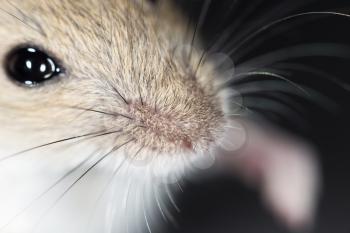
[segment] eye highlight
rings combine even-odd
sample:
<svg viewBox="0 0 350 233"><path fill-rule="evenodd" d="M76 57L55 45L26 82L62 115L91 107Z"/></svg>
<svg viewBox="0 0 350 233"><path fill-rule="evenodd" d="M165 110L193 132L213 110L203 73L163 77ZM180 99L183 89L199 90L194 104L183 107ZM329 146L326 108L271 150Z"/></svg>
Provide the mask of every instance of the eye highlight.
<svg viewBox="0 0 350 233"><path fill-rule="evenodd" d="M61 73L61 69L58 65L55 60L46 53L39 49L33 46L22 46L24 47L17 48L11 51L7 56L5 62L5 68L9 78L16 82L26 86L31 87L36 86L59 75Z"/></svg>

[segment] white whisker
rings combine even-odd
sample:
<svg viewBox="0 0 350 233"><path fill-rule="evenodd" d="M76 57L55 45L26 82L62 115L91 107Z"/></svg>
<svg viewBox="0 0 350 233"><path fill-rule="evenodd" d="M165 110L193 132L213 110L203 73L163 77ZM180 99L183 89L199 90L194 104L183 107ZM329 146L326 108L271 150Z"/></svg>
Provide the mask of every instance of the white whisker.
<svg viewBox="0 0 350 233"><path fill-rule="evenodd" d="M149 221L147 217L146 208L146 198L143 196L145 195L142 191L140 194L142 198L140 199L142 199L143 207L143 214L147 229L149 233L152 233L151 227L150 226Z"/></svg>
<svg viewBox="0 0 350 233"><path fill-rule="evenodd" d="M298 89L308 96L311 94L302 87L294 82L283 76L275 73L264 71L256 71L254 72L250 72L237 74L236 77L237 78L248 76L253 76L258 75L262 77L267 76L273 77L285 81L291 85Z"/></svg>
<svg viewBox="0 0 350 233"><path fill-rule="evenodd" d="M168 197L171 203L177 212L180 213L181 211L180 209L176 203L172 195L168 185L166 185L165 190Z"/></svg>

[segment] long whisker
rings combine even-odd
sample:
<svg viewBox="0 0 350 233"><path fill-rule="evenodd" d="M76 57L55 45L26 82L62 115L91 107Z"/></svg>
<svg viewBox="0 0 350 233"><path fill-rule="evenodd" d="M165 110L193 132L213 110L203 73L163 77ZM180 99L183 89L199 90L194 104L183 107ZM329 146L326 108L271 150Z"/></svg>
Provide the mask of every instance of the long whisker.
<svg viewBox="0 0 350 233"><path fill-rule="evenodd" d="M110 132L102 131L91 133L86 134L77 136L74 136L66 138L51 142L47 143L37 146L21 151L14 154L9 155L4 157L0 159L0 162L19 156L31 151L39 149L45 147L57 144L64 142L70 141L76 139L83 138L91 136L96 137L117 133L123 131L119 129L119 130L114 131Z"/></svg>

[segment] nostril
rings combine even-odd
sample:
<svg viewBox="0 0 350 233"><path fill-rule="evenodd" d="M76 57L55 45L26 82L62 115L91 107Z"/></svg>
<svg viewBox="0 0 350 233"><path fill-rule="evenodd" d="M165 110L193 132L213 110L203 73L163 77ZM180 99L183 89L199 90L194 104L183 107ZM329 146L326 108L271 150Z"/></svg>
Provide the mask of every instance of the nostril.
<svg viewBox="0 0 350 233"><path fill-rule="evenodd" d="M182 143L183 143L182 146L186 149L192 151L194 150L192 142L188 139L184 139Z"/></svg>

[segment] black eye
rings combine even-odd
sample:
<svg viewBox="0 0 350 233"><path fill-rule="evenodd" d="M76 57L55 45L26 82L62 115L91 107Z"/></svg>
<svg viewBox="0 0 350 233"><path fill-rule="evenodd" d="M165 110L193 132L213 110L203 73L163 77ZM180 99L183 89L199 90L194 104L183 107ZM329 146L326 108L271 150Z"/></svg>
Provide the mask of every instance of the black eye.
<svg viewBox="0 0 350 233"><path fill-rule="evenodd" d="M15 49L9 53L5 61L5 68L10 78L17 82L31 87L39 84L51 79L60 74L61 70L60 68L54 60L44 52L34 47L27 46Z"/></svg>

